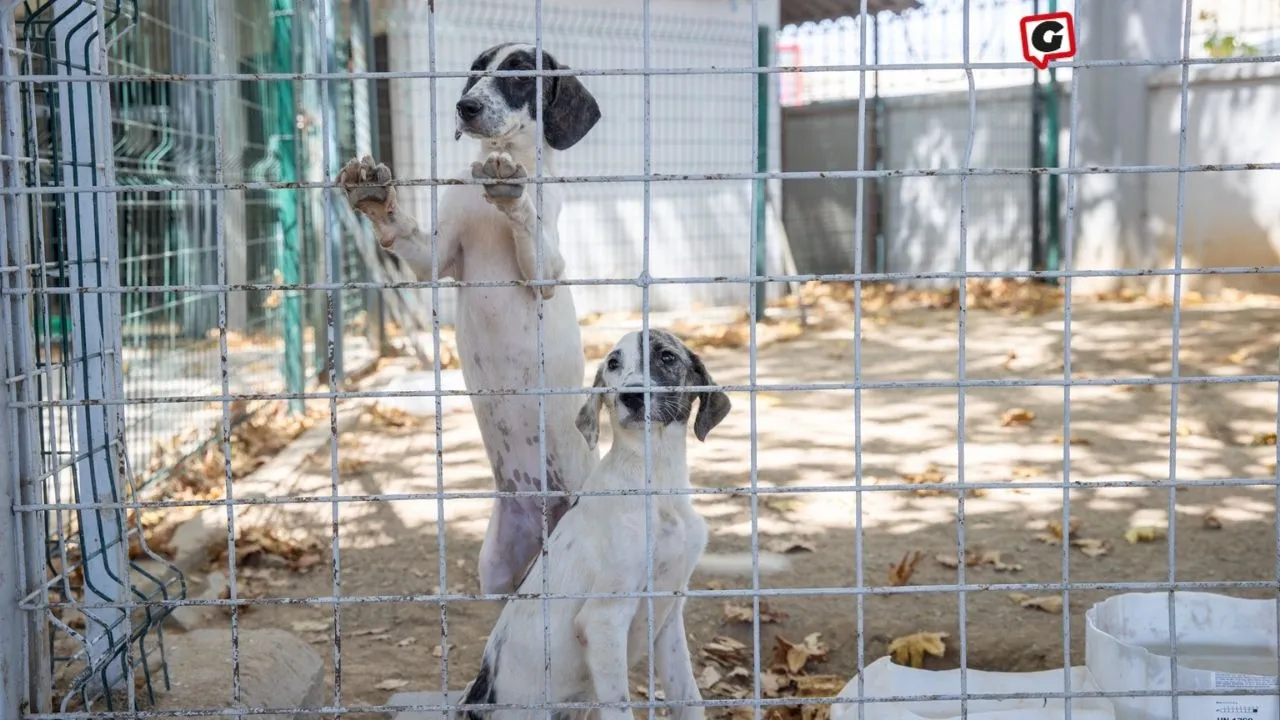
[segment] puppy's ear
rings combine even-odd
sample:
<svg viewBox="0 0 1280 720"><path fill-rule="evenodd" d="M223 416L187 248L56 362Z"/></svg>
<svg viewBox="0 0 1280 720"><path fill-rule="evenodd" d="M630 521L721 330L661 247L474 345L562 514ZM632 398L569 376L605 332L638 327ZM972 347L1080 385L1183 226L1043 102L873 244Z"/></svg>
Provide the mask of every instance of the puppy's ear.
<svg viewBox="0 0 1280 720"><path fill-rule="evenodd" d="M544 139L555 150L566 150L581 141L601 118L601 111L595 98L575 76L555 76L544 81L543 120ZM544 53L544 69L562 70L569 68L557 62L550 54Z"/></svg>
<svg viewBox="0 0 1280 720"><path fill-rule="evenodd" d="M577 415L575 423L576 427L580 431L587 443L589 448L593 450L597 447L599 432L599 416L602 408L604 397L603 392L590 395ZM603 371L603 363L601 363L596 372L592 388L604 388Z"/></svg>
<svg viewBox="0 0 1280 720"><path fill-rule="evenodd" d="M711 430L719 424L727 415L731 408L731 401L725 392L717 391L697 393L699 405L694 424L694 435L700 441L704 441ZM697 354L690 352L692 369L690 385L715 385L701 359Z"/></svg>

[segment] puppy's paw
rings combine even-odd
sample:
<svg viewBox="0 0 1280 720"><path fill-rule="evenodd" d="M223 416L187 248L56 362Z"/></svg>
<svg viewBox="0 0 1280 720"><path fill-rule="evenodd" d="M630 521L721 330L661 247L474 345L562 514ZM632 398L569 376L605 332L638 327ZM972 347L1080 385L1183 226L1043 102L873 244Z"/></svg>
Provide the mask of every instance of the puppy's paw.
<svg viewBox="0 0 1280 720"><path fill-rule="evenodd" d="M508 154L504 152L493 152L482 162L473 162L471 169L473 178L479 180L498 180L521 179L528 177L525 169ZM524 188L522 184L497 183L483 185L486 201L499 207L508 206L521 198Z"/></svg>
<svg viewBox="0 0 1280 720"><path fill-rule="evenodd" d="M540 285L533 288L536 295L540 295L545 300L549 300L553 298L558 287L554 285Z"/></svg>
<svg viewBox="0 0 1280 720"><path fill-rule="evenodd" d="M351 206L357 211L369 217L377 229L380 243L385 249L394 244L396 237L394 230L397 201L396 188L388 184L394 179L390 168L367 155L360 159L352 158L338 174L336 181L343 189Z"/></svg>

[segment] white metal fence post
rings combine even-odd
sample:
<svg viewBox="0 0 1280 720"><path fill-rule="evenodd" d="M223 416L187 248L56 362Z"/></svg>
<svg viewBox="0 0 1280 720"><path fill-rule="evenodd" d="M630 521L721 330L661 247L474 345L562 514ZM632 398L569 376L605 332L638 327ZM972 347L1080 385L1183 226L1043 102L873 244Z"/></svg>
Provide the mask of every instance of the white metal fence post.
<svg viewBox="0 0 1280 720"><path fill-rule="evenodd" d="M118 395L120 342L116 292L69 295L71 358L67 361L73 378L69 383L73 412L72 445L78 459L74 466L78 502L108 505L122 502L117 439L119 407L93 402L114 400ZM58 159L59 183L66 188L88 187L113 181L107 84L84 82L84 78L103 73L103 31L98 5L68 0L55 0L57 74L82 80L58 84L58 129L63 151ZM79 511L78 518L86 593L84 609L89 666L112 688L127 675L127 652L108 667L103 666L128 638L128 613L117 605L128 599L129 573L124 511L119 506ZM113 193L74 192L67 195L63 210L66 241L67 282L70 288L109 288L118 285L117 244Z"/></svg>
<svg viewBox="0 0 1280 720"><path fill-rule="evenodd" d="M20 563L19 523L14 507L18 501L18 447L11 440L14 431L10 418L12 398L8 382L0 382L0 437L6 440L0 444L0 720L17 720L22 713L25 697L22 681L23 653L22 611L20 605L23 586L21 582ZM9 212L21 201L16 198L0 197L0 230L5 236L0 242L0 289L11 284L9 276L12 266L7 249L10 238ZM8 380L10 367L8 305L6 300L0 307L0 379ZM8 19L0 19L0 58L4 75L9 75L11 70L12 24ZM0 111L0 141L4 141L4 153L9 152L9 132L14 119L10 114L12 107L7 103ZM16 166L6 163L0 170L5 185L17 183ZM9 95L11 85L6 83L3 90L5 98Z"/></svg>
<svg viewBox="0 0 1280 720"><path fill-rule="evenodd" d="M41 576L45 569L43 553L32 550L42 546L41 528L35 518L19 516L16 505L40 501L39 470L40 449L35 428L35 412L29 407L17 409L12 405L33 399L36 378L31 321L33 296L21 294L5 298L0 305L0 372L6 378L22 378L18 383L5 383L0 395L0 437L5 440L0 458L0 499L7 508L0 508L0 543L11 550L15 565L0 572L0 587L12 590L13 596L5 596L0 626L0 688L0 718L10 720L10 713L50 711L51 672L48 660L49 630L42 613L22 611L22 594L28 591L26 579ZM0 201L0 266L0 290L30 289L30 277L20 270L28 265L27 202L16 195ZM2 173L4 187L24 186L21 144L25 133L17 83L4 84L0 110L0 153L5 157ZM7 17L0 21L0 76L12 77L18 74L16 27Z"/></svg>
<svg viewBox="0 0 1280 720"><path fill-rule="evenodd" d="M16 457L18 448L7 439L14 437L10 420L10 391L7 383L0 383L0 437L7 440L0 444L0 720L18 720L23 712L26 699L23 684L24 648L23 617L20 602L24 587L21 582L19 528L17 515L13 508L18 501L17 494L18 482ZM0 331L0 378L7 378L9 336ZM7 213L9 201L0 206L0 217ZM8 284L0 279L0 287Z"/></svg>

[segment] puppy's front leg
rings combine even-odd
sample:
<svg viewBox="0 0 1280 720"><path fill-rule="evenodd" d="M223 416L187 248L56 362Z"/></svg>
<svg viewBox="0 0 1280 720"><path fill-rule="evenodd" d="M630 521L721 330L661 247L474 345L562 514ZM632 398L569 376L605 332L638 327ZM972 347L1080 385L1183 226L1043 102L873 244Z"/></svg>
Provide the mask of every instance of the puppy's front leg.
<svg viewBox="0 0 1280 720"><path fill-rule="evenodd" d="M531 194L524 191L523 184L500 183L483 185L486 200L504 213L510 220L513 232L517 262L524 281L562 279L566 263L558 250L558 234L554 221L540 222ZM506 152L493 152L482 162L473 162L472 173L474 179L493 180L522 179L528 177L525 169ZM557 290L555 285L545 285L535 288L546 299L552 298ZM541 273L538 272L538 251L541 245Z"/></svg>
<svg viewBox="0 0 1280 720"><path fill-rule="evenodd" d="M667 699L673 701L697 702L702 700L692 666L683 616L684 598L679 598L672 609L668 618L654 640L655 664ZM705 708L701 706L681 706L671 708L671 717L689 720L699 720L705 716Z"/></svg>
<svg viewBox="0 0 1280 720"><path fill-rule="evenodd" d="M634 599L594 599L586 601L574 620L576 638L583 647L595 694L595 700L599 702L629 702L627 647L627 637L631 619L635 613L638 601ZM628 708L610 707L597 709L601 720L630 720L634 715Z"/></svg>

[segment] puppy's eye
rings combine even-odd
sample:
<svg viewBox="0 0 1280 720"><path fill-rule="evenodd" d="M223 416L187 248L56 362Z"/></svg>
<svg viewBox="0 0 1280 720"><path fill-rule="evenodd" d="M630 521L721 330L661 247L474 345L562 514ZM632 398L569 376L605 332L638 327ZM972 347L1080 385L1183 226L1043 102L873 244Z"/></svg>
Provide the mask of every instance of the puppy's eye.
<svg viewBox="0 0 1280 720"><path fill-rule="evenodd" d="M665 350L659 355L660 359L663 364L670 364L675 362L677 358L675 354L669 350Z"/></svg>
<svg viewBox="0 0 1280 720"><path fill-rule="evenodd" d="M607 360L606 367L609 371L617 371L621 365L619 361L616 357L612 357Z"/></svg>

